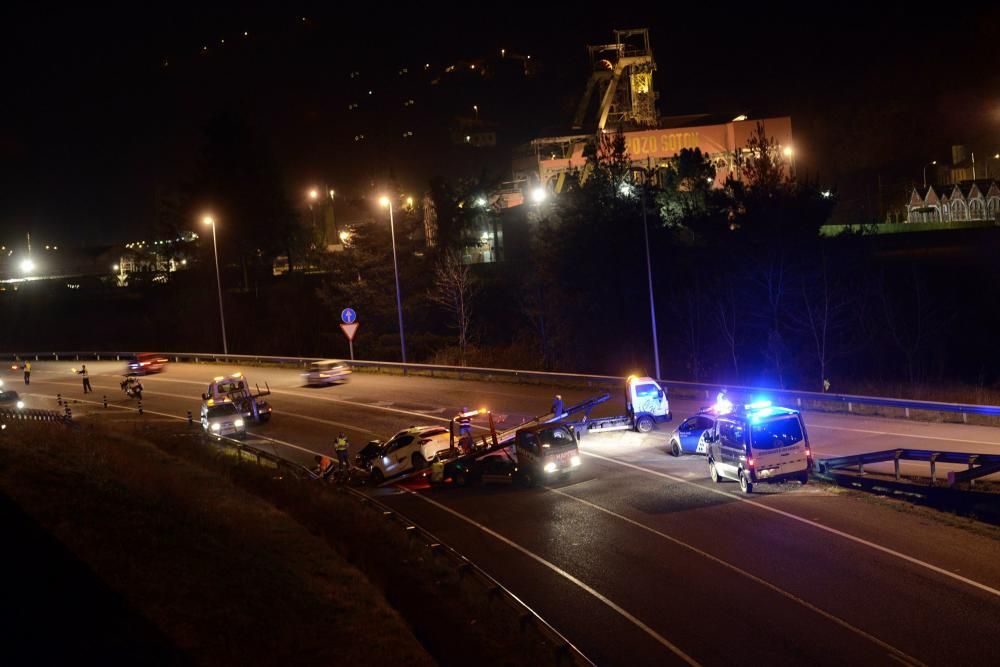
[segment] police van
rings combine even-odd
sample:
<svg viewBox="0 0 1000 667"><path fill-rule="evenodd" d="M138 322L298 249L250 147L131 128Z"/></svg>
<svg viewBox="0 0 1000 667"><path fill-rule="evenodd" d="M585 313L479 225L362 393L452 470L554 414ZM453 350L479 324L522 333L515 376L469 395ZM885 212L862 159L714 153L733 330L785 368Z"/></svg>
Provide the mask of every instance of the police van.
<svg viewBox="0 0 1000 667"><path fill-rule="evenodd" d="M738 481L743 492L748 494L752 492L755 484L796 480L804 484L808 482L809 473L813 466L812 454L803 420L799 411L771 405L769 401L760 401L732 409L718 416L715 426L703 436L707 442L709 471L712 481L717 483L725 479Z"/></svg>

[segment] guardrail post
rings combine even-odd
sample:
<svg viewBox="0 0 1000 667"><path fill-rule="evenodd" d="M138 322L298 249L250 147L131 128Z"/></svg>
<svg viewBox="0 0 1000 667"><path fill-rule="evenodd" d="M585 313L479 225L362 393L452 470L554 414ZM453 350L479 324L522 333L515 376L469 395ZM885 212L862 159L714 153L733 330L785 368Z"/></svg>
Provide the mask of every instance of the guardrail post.
<svg viewBox="0 0 1000 667"><path fill-rule="evenodd" d="M54 357L55 361L59 361L59 355L57 353L53 355L55 356Z"/></svg>
<svg viewBox="0 0 1000 667"><path fill-rule="evenodd" d="M138 402L138 413L139 415L143 415L143 409L142 402L140 399Z"/></svg>
<svg viewBox="0 0 1000 667"><path fill-rule="evenodd" d="M853 410L853 406L852 402L848 402L847 404L848 408L848 412L851 413Z"/></svg>
<svg viewBox="0 0 1000 667"><path fill-rule="evenodd" d="M865 474L864 471L864 463L863 461L859 461L858 466L858 473L862 475Z"/></svg>
<svg viewBox="0 0 1000 667"><path fill-rule="evenodd" d="M107 397L105 394L103 397L103 407L106 408L108 407L107 401Z"/></svg>
<svg viewBox="0 0 1000 667"><path fill-rule="evenodd" d="M189 426L193 426L193 420L192 413L189 409L187 412L187 421Z"/></svg>
<svg viewBox="0 0 1000 667"><path fill-rule="evenodd" d="M57 393L57 405L62 406L63 404L62 398L60 393Z"/></svg>
<svg viewBox="0 0 1000 667"><path fill-rule="evenodd" d="M910 409L909 407L905 407L904 410L905 418L909 419L910 417Z"/></svg>
<svg viewBox="0 0 1000 667"><path fill-rule="evenodd" d="M936 460L939 455L938 453L932 453L930 457L930 485L934 487L936 480Z"/></svg>
<svg viewBox="0 0 1000 667"><path fill-rule="evenodd" d="M962 412L962 417L963 423L968 423L968 413L964 412Z"/></svg>
<svg viewBox="0 0 1000 667"><path fill-rule="evenodd" d="M968 466L968 470L971 471L974 469L974 464L977 459L977 455L972 455L969 459ZM971 488L975 486L975 478L971 478L969 481Z"/></svg>
<svg viewBox="0 0 1000 667"><path fill-rule="evenodd" d="M894 464L895 474L895 480L898 481L900 480L900 458L903 453L902 450L897 450L895 454Z"/></svg>

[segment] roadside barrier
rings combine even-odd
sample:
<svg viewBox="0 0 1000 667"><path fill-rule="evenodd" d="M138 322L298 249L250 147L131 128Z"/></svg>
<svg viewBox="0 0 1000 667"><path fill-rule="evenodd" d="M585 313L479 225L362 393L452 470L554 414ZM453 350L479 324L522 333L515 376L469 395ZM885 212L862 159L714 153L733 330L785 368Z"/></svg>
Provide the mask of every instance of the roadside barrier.
<svg viewBox="0 0 1000 667"><path fill-rule="evenodd" d="M384 517L393 520L403 528L412 540L419 538L420 543L435 557L445 558L455 566L461 579L469 578L476 582L489 602L499 600L510 606L519 618L521 630L525 632L537 632L544 641L553 647L557 663L584 667L594 667L595 663L591 661L574 645L513 593L484 571L431 533L368 495L345 485L338 485L338 489L350 495L363 505L373 509ZM287 470L299 479L317 480L316 475L307 467L227 436L215 436L217 443L235 449L240 460L245 459L247 455L259 465L267 465Z"/></svg>
<svg viewBox="0 0 1000 667"><path fill-rule="evenodd" d="M0 420L4 420L60 422L68 422L70 417L67 413L66 417L55 411L26 408L18 408L0 407Z"/></svg>
<svg viewBox="0 0 1000 667"><path fill-rule="evenodd" d="M919 419L929 415L957 415L966 423L970 415L1000 417L1000 406L941 402L882 397L725 385L731 396L752 399L765 396L776 402L806 410L899 416L909 419ZM620 388L625 380L623 376L597 375L489 368L358 360L347 362L355 371L505 382L611 388ZM213 363L231 363L288 366L303 368L320 358L180 352L162 353L176 362ZM103 360L130 358L135 353L121 352L33 352L0 354L0 359L18 360L22 359L45 360L88 359ZM659 379L661 384L676 393L710 403L724 385Z"/></svg>
<svg viewBox="0 0 1000 667"><path fill-rule="evenodd" d="M948 471L947 476L947 486L952 487L958 483L967 482L974 487L976 479L1000 472L1000 455L951 452L940 452L929 450L897 449L822 459L816 463L820 473L829 474L837 471L852 472L861 475L865 474L864 465L893 461L895 481L901 481L900 460L923 461L929 463L930 485L935 486L937 479L937 463L968 465L965 471Z"/></svg>

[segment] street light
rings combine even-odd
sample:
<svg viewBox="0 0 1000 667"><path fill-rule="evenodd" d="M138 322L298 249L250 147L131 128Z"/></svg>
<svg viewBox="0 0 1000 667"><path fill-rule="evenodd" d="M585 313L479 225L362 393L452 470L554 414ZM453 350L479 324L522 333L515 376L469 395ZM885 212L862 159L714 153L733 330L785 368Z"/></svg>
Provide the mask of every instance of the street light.
<svg viewBox="0 0 1000 667"><path fill-rule="evenodd" d="M538 186L532 190L531 195L532 201L537 204L539 204L544 201L547 197L547 192L544 187Z"/></svg>
<svg viewBox="0 0 1000 667"><path fill-rule="evenodd" d="M927 187L927 183L926 170L928 166L933 166L937 164L936 159L928 163L923 166L923 185L925 189Z"/></svg>
<svg viewBox="0 0 1000 667"><path fill-rule="evenodd" d="M36 269L35 264L30 257L23 260L20 264L20 269L22 273L27 274L31 273Z"/></svg>
<svg viewBox="0 0 1000 667"><path fill-rule="evenodd" d="M473 109L475 113L475 118L478 122L479 116L479 109L478 105L473 105Z"/></svg>
<svg viewBox="0 0 1000 667"><path fill-rule="evenodd" d="M224 354L228 354L227 340L225 328L224 315L219 267L217 250L216 227L214 219L210 216L206 215L203 219L204 224L211 226L212 230L213 246L217 279L217 284L220 318Z"/></svg>
<svg viewBox="0 0 1000 667"><path fill-rule="evenodd" d="M392 202L386 195L379 198L379 204L384 208L388 208L389 214L395 279L396 291L396 295L402 362L406 364L406 356L404 330L401 303L398 268L396 248L394 232L394 223Z"/></svg>
<svg viewBox="0 0 1000 667"><path fill-rule="evenodd" d="M654 170L640 169L645 178L641 186L641 195L642 217L646 257L649 300L655 370L657 379L661 378L661 373L658 347L658 338L653 287L651 267L651 255L648 234L646 203L647 186ZM624 181L619 188L623 195L629 195L632 191L632 185ZM786 148L786 156L790 149Z"/></svg>

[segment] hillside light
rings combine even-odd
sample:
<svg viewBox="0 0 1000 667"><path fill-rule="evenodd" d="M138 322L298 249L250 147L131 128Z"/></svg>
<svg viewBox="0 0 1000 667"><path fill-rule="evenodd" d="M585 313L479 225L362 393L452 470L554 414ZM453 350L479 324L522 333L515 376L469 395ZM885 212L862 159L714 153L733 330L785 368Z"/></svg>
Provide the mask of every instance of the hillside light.
<svg viewBox="0 0 1000 667"><path fill-rule="evenodd" d="M318 198L318 190L315 188L313 188L308 191L308 196L311 201L316 201Z"/></svg>
<svg viewBox="0 0 1000 667"><path fill-rule="evenodd" d="M211 226L212 230L213 246L213 250L215 261L215 265L217 280L217 286L223 346L224 354L228 354L227 340L225 328L224 315L221 287L221 281L219 269L215 221L212 216L207 215L203 217L203 224Z"/></svg>
<svg viewBox="0 0 1000 667"><path fill-rule="evenodd" d="M388 208L389 214L391 238L392 242L393 263L395 278L397 308L402 362L406 364L406 356L405 341L399 282L399 277L394 229L393 209L390 199L384 195L379 198L379 205L384 208Z"/></svg>
<svg viewBox="0 0 1000 667"><path fill-rule="evenodd" d="M481 208L485 208L487 205L487 200L483 197L478 197L475 202L476 205Z"/></svg>
<svg viewBox="0 0 1000 667"><path fill-rule="evenodd" d="M345 230L339 232L339 237L342 243L345 244L349 241L351 236L350 232Z"/></svg>
<svg viewBox="0 0 1000 667"><path fill-rule="evenodd" d="M20 264L20 269L22 273L27 274L32 273L35 269L35 263L29 258L25 258Z"/></svg>
<svg viewBox="0 0 1000 667"><path fill-rule="evenodd" d="M407 198L406 196L406 202L407 206L412 208L414 203L414 201L412 197L408 196Z"/></svg>
<svg viewBox="0 0 1000 667"><path fill-rule="evenodd" d="M539 204L544 201L547 197L547 192L544 187L539 186L533 189L531 193L531 197L533 202Z"/></svg>
<svg viewBox="0 0 1000 667"><path fill-rule="evenodd" d="M629 196L633 193L633 189L631 185L627 182L622 182L619 187L619 191L621 195L625 196Z"/></svg>
<svg viewBox="0 0 1000 667"><path fill-rule="evenodd" d="M792 156L794 152L792 148L793 147L788 146L783 149L783 153L785 157L790 157Z"/></svg>
<svg viewBox="0 0 1000 667"><path fill-rule="evenodd" d="M114 264L116 265L113 265L113 270L117 272L118 270L119 272L120 267L118 264Z"/></svg>

